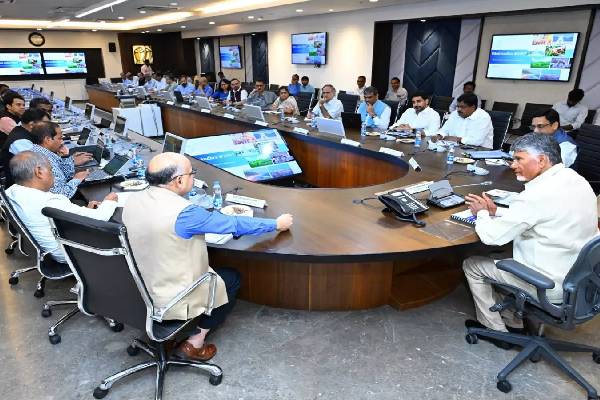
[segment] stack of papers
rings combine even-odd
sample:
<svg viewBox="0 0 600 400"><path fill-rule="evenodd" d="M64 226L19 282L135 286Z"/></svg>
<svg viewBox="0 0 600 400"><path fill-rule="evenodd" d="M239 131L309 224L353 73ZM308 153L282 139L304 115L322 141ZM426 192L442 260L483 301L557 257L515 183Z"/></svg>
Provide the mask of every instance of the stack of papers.
<svg viewBox="0 0 600 400"><path fill-rule="evenodd" d="M233 234L218 234L209 233L205 234L205 239L206 243L213 244L224 244L226 243L233 238Z"/></svg>

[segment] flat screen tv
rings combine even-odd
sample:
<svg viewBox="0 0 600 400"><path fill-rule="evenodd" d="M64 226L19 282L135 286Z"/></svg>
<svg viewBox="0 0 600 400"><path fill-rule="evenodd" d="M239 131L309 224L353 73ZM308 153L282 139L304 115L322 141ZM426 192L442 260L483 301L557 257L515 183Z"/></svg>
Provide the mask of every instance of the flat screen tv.
<svg viewBox="0 0 600 400"><path fill-rule="evenodd" d="M242 67L240 46L236 45L232 46L220 46L220 54L221 68L236 69L241 69Z"/></svg>
<svg viewBox="0 0 600 400"><path fill-rule="evenodd" d="M12 53L0 53L0 76L16 76L39 75L43 75L44 73L42 62L41 54L34 52L16 52Z"/></svg>
<svg viewBox="0 0 600 400"><path fill-rule="evenodd" d="M264 129L262 130L189 139L186 144L185 152L195 158L219 168L244 179L257 182L277 180L299 174L303 171L291 154L286 142L275 129Z"/></svg>
<svg viewBox="0 0 600 400"><path fill-rule="evenodd" d="M291 46L292 64L298 64L321 65L326 64L327 58L327 32L317 32L313 33L309 33L291 34Z"/></svg>
<svg viewBox="0 0 600 400"><path fill-rule="evenodd" d="M87 70L86 61L84 52L44 52L43 54L46 71L47 74L86 74Z"/></svg>
<svg viewBox="0 0 600 400"><path fill-rule="evenodd" d="M522 80L555 81L565 82L569 81L574 60L579 32L569 33L543 33L527 34L493 35L487 73L487 78Z"/></svg>

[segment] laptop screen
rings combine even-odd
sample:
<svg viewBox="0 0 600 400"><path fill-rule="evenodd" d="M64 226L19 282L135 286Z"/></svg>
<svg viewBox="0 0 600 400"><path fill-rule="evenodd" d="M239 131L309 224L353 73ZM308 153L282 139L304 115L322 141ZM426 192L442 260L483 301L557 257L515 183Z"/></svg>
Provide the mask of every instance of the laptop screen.
<svg viewBox="0 0 600 400"><path fill-rule="evenodd" d="M106 164L103 169L107 174L111 175L115 175L120 169L129 160L126 156L120 155L115 155L115 157Z"/></svg>
<svg viewBox="0 0 600 400"><path fill-rule="evenodd" d="M85 107L85 118L91 120L93 117L94 107L93 105L88 103Z"/></svg>
<svg viewBox="0 0 600 400"><path fill-rule="evenodd" d="M116 118L114 129L114 132L119 135L123 135L125 130L126 120L126 119L120 116Z"/></svg>

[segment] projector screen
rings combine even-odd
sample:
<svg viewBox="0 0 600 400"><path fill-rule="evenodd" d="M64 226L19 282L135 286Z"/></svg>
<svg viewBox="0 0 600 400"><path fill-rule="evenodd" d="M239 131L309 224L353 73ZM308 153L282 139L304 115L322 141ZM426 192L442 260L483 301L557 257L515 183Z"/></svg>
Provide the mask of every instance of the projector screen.
<svg viewBox="0 0 600 400"><path fill-rule="evenodd" d="M0 76L13 76L40 75L44 74L41 57L41 53L29 53L21 52L19 53L0 53Z"/></svg>
<svg viewBox="0 0 600 400"><path fill-rule="evenodd" d="M186 142L185 153L195 158L249 181L269 181L291 176L302 173L301 168L291 154L285 141L275 129L265 129L256 131L190 139Z"/></svg>
<svg viewBox="0 0 600 400"><path fill-rule="evenodd" d="M543 34L493 35L487 74L487 78L552 81L560 81L564 82L569 80L572 67L579 33L547 33Z"/></svg>
<svg viewBox="0 0 600 400"><path fill-rule="evenodd" d="M220 46L220 52L221 68L238 69L242 69L240 46Z"/></svg>
<svg viewBox="0 0 600 400"><path fill-rule="evenodd" d="M304 64L319 65L326 64L327 44L327 32L319 32L315 33L311 33L291 34L291 44L292 64Z"/></svg>
<svg viewBox="0 0 600 400"><path fill-rule="evenodd" d="M86 61L84 52L57 52L55 53L43 52L44 62L47 74L83 74L87 73Z"/></svg>

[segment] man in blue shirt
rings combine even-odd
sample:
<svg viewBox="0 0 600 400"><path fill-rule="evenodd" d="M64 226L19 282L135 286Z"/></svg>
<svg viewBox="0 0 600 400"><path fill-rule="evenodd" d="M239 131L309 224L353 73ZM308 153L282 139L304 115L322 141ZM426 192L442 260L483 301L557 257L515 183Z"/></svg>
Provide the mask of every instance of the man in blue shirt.
<svg viewBox="0 0 600 400"><path fill-rule="evenodd" d="M299 82L300 79L298 74L293 74L291 78L291 82L288 86L288 90L290 94L290 95L295 96L300 92L301 86Z"/></svg>
<svg viewBox="0 0 600 400"><path fill-rule="evenodd" d="M307 76L302 76L301 81L300 92L313 93L314 93L314 88L313 86L309 84L309 77Z"/></svg>
<svg viewBox="0 0 600 400"><path fill-rule="evenodd" d="M578 151L576 143L574 139L566 133L564 129L560 126L561 122L559 113L553 109L548 109L533 116L531 128L533 132L548 135L552 135L559 145L561 150L561 154L562 162L566 167L570 167L575 161L577 157Z"/></svg>
<svg viewBox="0 0 600 400"><path fill-rule="evenodd" d="M365 123L368 128L375 128L384 130L388 128L391 115L391 108L378 99L378 91L375 87L371 86L364 89L364 101L359 105L358 113L361 114L361 119L363 123Z"/></svg>
<svg viewBox="0 0 600 400"><path fill-rule="evenodd" d="M181 92L182 96L187 96L192 95L195 89L193 85L189 84L188 81L187 76L183 75L180 79L179 84L176 88L175 90Z"/></svg>
<svg viewBox="0 0 600 400"><path fill-rule="evenodd" d="M206 77L200 77L198 81L198 86L196 86L196 81L195 83L194 81L195 85L194 95L199 96L207 97L211 97L215 91L208 85L208 81Z"/></svg>
<svg viewBox="0 0 600 400"><path fill-rule="evenodd" d="M132 74L129 72L127 72L122 78L122 82L126 87L133 86L134 86L135 82L133 80Z"/></svg>
<svg viewBox="0 0 600 400"><path fill-rule="evenodd" d="M188 359L206 361L213 357L217 350L215 344L205 344L206 333L221 324L234 305L236 295L240 285L239 272L225 267L213 269L208 265L208 257L204 235L208 233L243 235L289 230L293 222L292 215L285 214L273 219L223 215L219 211L210 212L192 203L183 197L193 189L195 171L187 158L181 154L168 152L157 155L149 162L146 177L151 186L146 190L135 193L126 202L123 212L123 219L137 264L155 306L161 307L184 288L189 286L207 272L217 272L214 308L210 316L205 315L208 296L208 285L200 285L164 315L166 320L197 319L197 330L174 351L177 356Z"/></svg>

